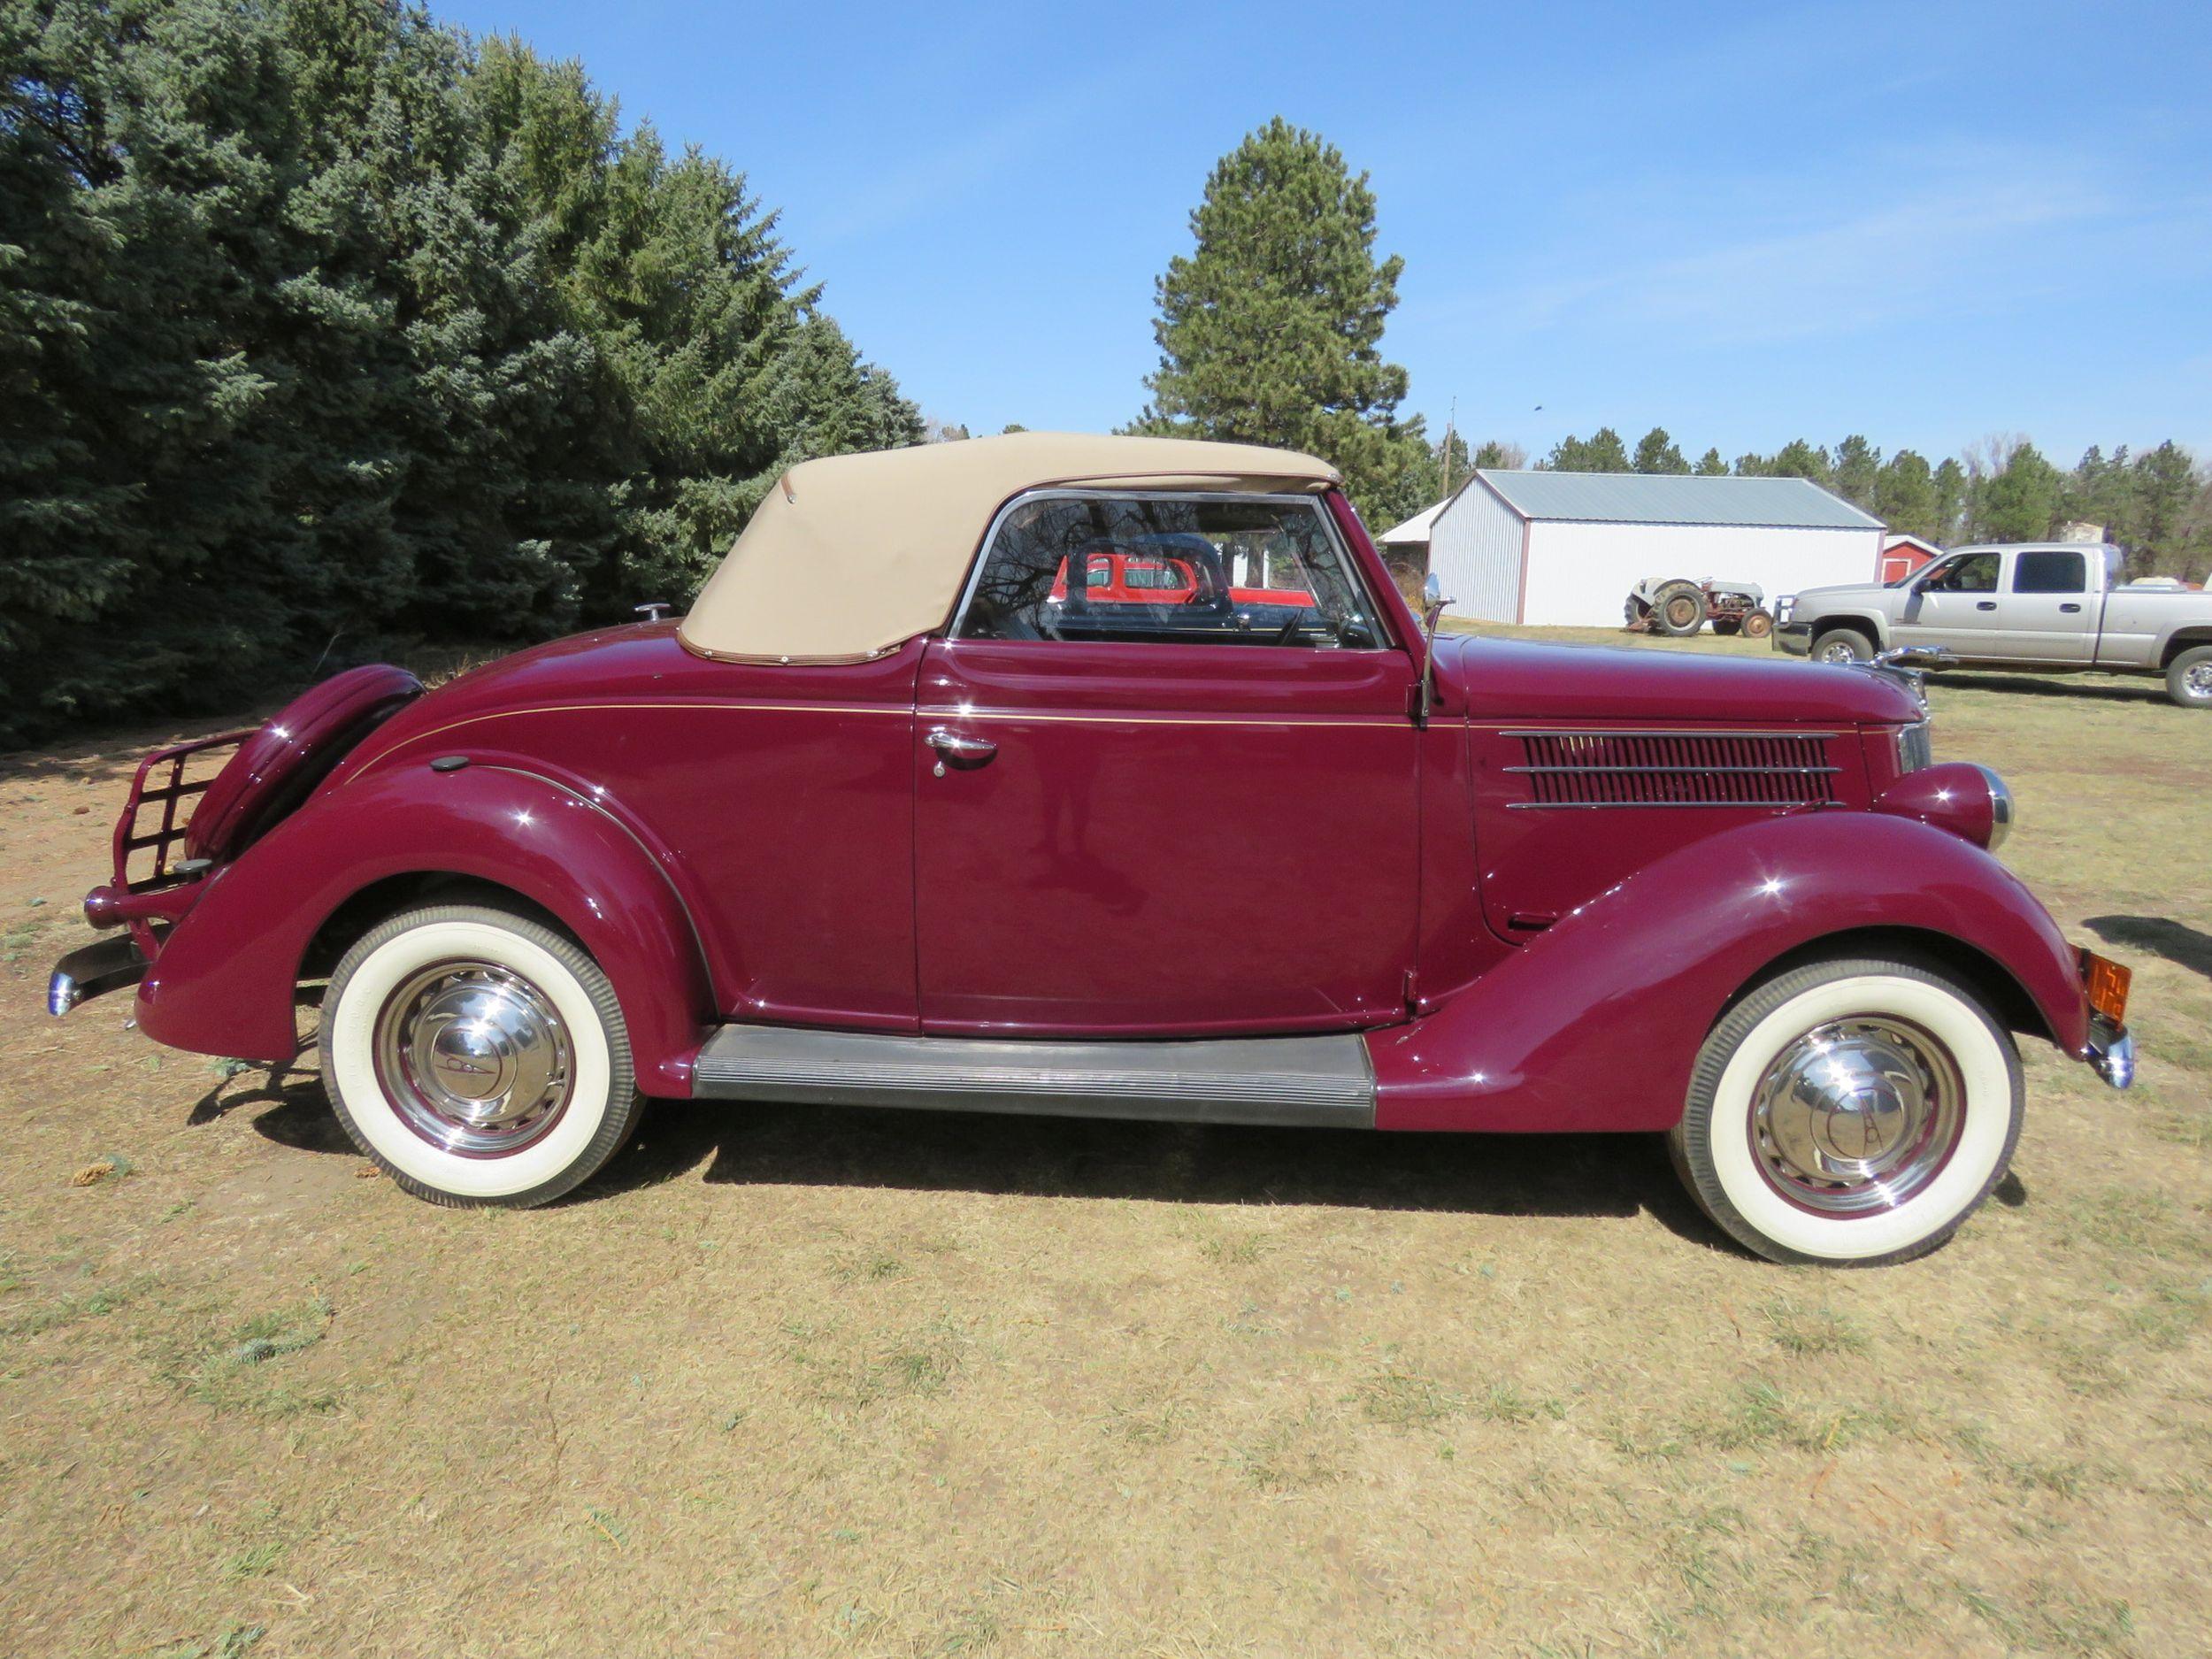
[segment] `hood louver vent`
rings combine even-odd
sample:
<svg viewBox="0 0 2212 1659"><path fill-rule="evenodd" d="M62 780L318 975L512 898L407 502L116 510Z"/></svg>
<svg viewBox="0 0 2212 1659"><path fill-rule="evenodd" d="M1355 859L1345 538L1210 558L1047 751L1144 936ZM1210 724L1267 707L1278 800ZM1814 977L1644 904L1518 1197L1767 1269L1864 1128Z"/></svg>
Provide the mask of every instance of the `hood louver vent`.
<svg viewBox="0 0 2212 1659"><path fill-rule="evenodd" d="M1521 741L1526 764L1507 769L1528 778L1530 799L1511 803L1517 808L1734 807L1775 808L1824 805L1836 800L1829 746L1833 733L1585 731L1519 731L1504 733Z"/></svg>

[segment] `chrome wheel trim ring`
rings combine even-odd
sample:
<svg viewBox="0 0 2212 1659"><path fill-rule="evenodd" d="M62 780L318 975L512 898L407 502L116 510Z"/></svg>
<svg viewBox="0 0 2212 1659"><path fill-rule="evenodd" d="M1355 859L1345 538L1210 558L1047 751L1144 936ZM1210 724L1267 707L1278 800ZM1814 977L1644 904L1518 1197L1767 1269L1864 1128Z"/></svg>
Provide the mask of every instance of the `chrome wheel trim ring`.
<svg viewBox="0 0 2212 1659"><path fill-rule="evenodd" d="M508 1156L538 1141L558 1122L572 1094L576 1069L573 1041L549 996L526 978L495 963L453 959L427 965L395 987L378 1012L372 1041L373 1064L384 1096L410 1130L441 1150L473 1159Z"/></svg>
<svg viewBox="0 0 2212 1659"><path fill-rule="evenodd" d="M1820 653L1819 660L1826 664L1847 664L1860 660L1858 653L1847 644L1839 643L1831 645Z"/></svg>
<svg viewBox="0 0 2212 1659"><path fill-rule="evenodd" d="M1749 1131L1755 1161L1770 1187L1795 1207L1824 1217L1845 1219L1894 1210L1926 1189L1956 1150L1964 1122L1964 1092L1959 1064L1944 1043L1916 1025L1883 1015L1860 1015L1824 1023L1792 1041L1770 1061L1753 1092Z"/></svg>

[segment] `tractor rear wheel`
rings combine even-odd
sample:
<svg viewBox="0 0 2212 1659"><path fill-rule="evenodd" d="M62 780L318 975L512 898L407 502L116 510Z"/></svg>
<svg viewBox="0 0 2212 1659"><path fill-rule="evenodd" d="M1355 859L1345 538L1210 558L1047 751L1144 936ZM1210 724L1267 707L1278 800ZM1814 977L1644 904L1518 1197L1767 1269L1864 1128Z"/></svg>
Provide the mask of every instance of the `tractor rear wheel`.
<svg viewBox="0 0 2212 1659"><path fill-rule="evenodd" d="M1695 634L1705 622L1706 608L1703 593L1694 583L1685 580L1666 583L1657 591L1653 603L1653 626L1656 631L1677 638Z"/></svg>
<svg viewBox="0 0 2212 1659"><path fill-rule="evenodd" d="M1713 632L1717 635L1731 636L1740 634L1743 626L1741 618L1715 618L1712 622Z"/></svg>

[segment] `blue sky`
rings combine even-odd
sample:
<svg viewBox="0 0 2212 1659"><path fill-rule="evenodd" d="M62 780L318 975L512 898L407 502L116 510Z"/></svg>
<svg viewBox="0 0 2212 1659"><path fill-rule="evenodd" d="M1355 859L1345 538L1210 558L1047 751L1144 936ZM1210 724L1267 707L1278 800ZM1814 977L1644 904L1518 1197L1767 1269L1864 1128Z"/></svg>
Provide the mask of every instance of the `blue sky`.
<svg viewBox="0 0 2212 1659"><path fill-rule="evenodd" d="M768 9L559 0L433 0L439 15L480 33L515 31L549 55L578 58L625 111L744 169L840 321L931 415L985 433L1006 425L1104 431L1137 412L1152 365L1153 278L1191 242L1187 220L1214 159L1274 113L1321 132L1373 177L1382 250L1407 260L1386 352L1410 372L1409 409L1543 452L1564 433L1664 425L1693 456L1714 443L1726 455L1863 431L1878 445L1944 455L1994 433L2024 433L2065 465L2087 445L2177 439L2212 456L2212 4L1993 4L1302 7L817 4Z"/></svg>

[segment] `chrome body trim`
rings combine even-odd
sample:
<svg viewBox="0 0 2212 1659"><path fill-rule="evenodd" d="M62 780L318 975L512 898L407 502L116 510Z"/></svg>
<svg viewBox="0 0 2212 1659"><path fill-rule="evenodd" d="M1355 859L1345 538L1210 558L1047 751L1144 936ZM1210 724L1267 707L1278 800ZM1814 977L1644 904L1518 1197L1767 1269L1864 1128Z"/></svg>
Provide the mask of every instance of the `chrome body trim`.
<svg viewBox="0 0 2212 1659"><path fill-rule="evenodd" d="M1509 810L1639 810L1703 809L1707 810L1757 809L1772 812L1847 810L1845 803L1835 801L1793 801L1731 799L1693 801L1554 802L1517 802L1506 803Z"/></svg>
<svg viewBox="0 0 2212 1659"><path fill-rule="evenodd" d="M1693 772L1701 775L1802 775L1838 773L1841 769L1833 765L1606 765L1526 764L1504 767L1503 771L1509 773L1622 774L1659 774L1678 775Z"/></svg>
<svg viewBox="0 0 2212 1659"><path fill-rule="evenodd" d="M1499 735L1512 738L1548 737L1648 737L1675 739L1686 738L1832 740L1841 734L1833 731L1806 730L1778 726L1756 729L1724 729L1692 726L1673 727L1604 727L1591 726L1499 727Z"/></svg>
<svg viewBox="0 0 2212 1659"><path fill-rule="evenodd" d="M2086 1060L2101 1080L2116 1090L2127 1090L2134 1082L2137 1070L2134 1041L2131 1031L2113 1025L2100 1015L2092 1018Z"/></svg>
<svg viewBox="0 0 2212 1659"><path fill-rule="evenodd" d="M1970 762L1983 778L1990 794L1993 818L1993 826L1986 849L1993 854L2001 848L2009 834L2016 820L2017 811L2014 795L2000 774L1988 766Z"/></svg>

